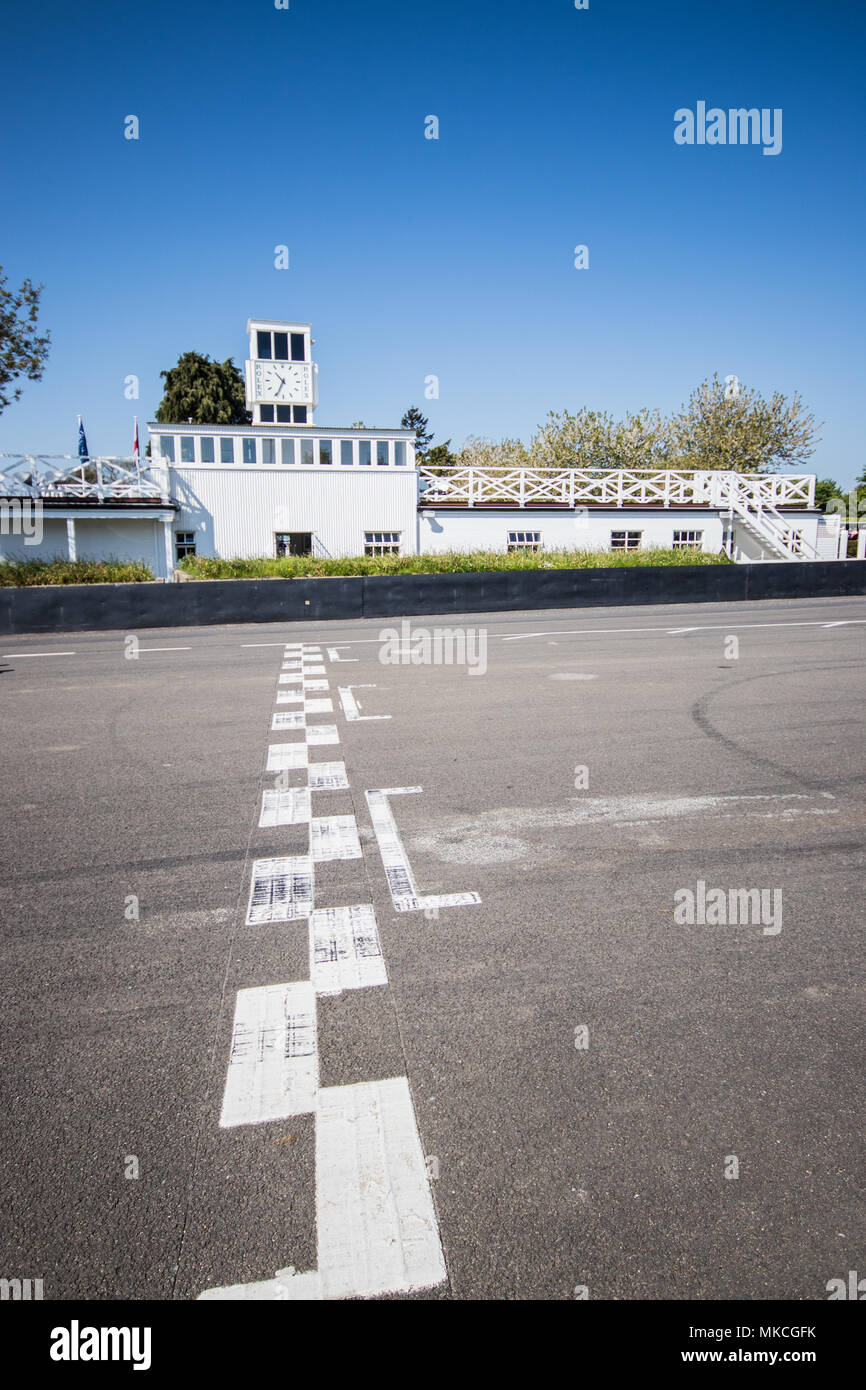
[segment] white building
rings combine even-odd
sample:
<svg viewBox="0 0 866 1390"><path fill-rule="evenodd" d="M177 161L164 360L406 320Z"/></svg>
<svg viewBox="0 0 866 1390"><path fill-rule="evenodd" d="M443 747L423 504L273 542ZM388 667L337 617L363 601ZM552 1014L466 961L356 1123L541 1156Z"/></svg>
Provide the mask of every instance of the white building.
<svg viewBox="0 0 866 1390"><path fill-rule="evenodd" d="M310 324L250 319L245 379L249 426L149 423L152 458L143 465L127 460L49 460L39 456L0 457L0 498L39 501L43 518L43 539L23 550L18 536L0 531L0 558L12 554L143 559L158 577L171 579L177 562L187 554L227 558L306 554L335 557L382 553L418 554L449 550L691 548L727 553L736 561L835 559L845 554L840 519L814 509L814 475L747 475L717 471L464 468L434 471L417 462L411 429L325 426L315 423L319 383Z"/></svg>

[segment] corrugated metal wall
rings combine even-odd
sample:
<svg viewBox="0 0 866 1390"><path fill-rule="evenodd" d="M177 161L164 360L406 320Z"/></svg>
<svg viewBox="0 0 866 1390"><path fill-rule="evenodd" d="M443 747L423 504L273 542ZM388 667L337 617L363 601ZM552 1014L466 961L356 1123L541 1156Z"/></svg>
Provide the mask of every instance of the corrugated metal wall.
<svg viewBox="0 0 866 1390"><path fill-rule="evenodd" d="M284 471L276 468L219 469L177 466L171 469L171 496L183 507L174 524L176 530L195 530L197 554L227 558L274 555L276 532L312 532L317 541L316 552L338 557L364 554L364 531L385 530L401 532L401 553L415 554L417 530L417 475L414 470L348 471L316 469Z"/></svg>

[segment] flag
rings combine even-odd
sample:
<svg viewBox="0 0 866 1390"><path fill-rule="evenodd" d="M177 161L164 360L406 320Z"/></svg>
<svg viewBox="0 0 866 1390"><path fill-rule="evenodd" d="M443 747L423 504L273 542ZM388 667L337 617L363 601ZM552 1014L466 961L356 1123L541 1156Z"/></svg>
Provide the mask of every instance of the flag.
<svg viewBox="0 0 866 1390"><path fill-rule="evenodd" d="M140 460L140 456L139 437L137 417L135 417L133 450L133 460L137 465Z"/></svg>
<svg viewBox="0 0 866 1390"><path fill-rule="evenodd" d="M89 457L89 453L87 441L81 416L77 417L79 422L78 445L78 454L80 458L85 459Z"/></svg>

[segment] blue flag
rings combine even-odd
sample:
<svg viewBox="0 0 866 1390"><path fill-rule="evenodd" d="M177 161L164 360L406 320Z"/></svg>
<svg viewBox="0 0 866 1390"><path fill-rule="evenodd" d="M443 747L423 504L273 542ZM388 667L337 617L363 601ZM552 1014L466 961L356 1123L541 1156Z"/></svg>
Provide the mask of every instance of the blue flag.
<svg viewBox="0 0 866 1390"><path fill-rule="evenodd" d="M78 449L78 457L85 458L89 457L89 452L83 424L80 416L79 418Z"/></svg>

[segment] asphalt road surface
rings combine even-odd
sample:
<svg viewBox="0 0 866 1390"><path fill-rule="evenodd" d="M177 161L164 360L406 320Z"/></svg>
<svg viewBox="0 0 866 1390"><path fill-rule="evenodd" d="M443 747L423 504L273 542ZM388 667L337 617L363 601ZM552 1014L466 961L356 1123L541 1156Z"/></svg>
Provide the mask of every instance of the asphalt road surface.
<svg viewBox="0 0 866 1390"><path fill-rule="evenodd" d="M44 1279L44 1298L193 1299L210 1290L273 1298L276 1272L301 1297L369 1295L386 1246L411 1273L382 1296L469 1299L825 1299L827 1282L866 1267L864 1228L863 912L866 602L857 599L471 615L470 665L385 663L381 621L1 639L0 671L5 803L2 821L2 1276ZM388 979L319 993L305 1022L236 1024L239 992L295 983L309 1013L309 916L246 923L254 863L310 857L311 817L328 820L315 868L314 909L362 905L376 923L362 956ZM339 1134L362 1132L324 1111L389 1078L403 1131L386 1139L385 1091L368 1113L370 1153L343 1173ZM260 825L264 791L299 792L289 824ZM357 1226L354 1255L336 1249L328 1192ZM307 762L286 772L266 771L269 746L303 745ZM347 785L302 792L319 762L343 763ZM285 1088L315 1064L312 1100L285 1101ZM407 656L425 637L455 621L414 618ZM295 711L299 727L273 730L273 715ZM242 1111L222 1124L235 1080ZM333 727L330 744L309 738L311 727ZM436 906L435 897L464 894L480 899Z"/></svg>

